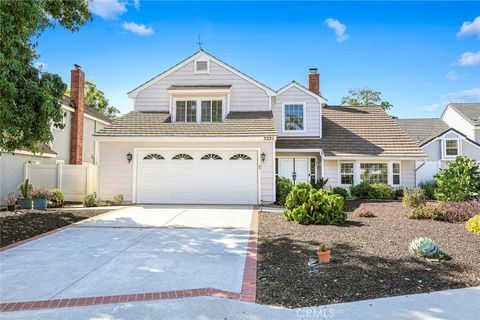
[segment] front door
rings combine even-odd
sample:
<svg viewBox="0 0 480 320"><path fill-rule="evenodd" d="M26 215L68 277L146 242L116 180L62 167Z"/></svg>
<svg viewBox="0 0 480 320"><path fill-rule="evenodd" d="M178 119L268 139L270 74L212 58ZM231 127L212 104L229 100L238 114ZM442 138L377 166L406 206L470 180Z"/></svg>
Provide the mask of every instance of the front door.
<svg viewBox="0 0 480 320"><path fill-rule="evenodd" d="M283 177L287 178L295 182L303 182L308 183L308 159L302 158L290 158L288 159L280 159L279 167L279 175Z"/></svg>

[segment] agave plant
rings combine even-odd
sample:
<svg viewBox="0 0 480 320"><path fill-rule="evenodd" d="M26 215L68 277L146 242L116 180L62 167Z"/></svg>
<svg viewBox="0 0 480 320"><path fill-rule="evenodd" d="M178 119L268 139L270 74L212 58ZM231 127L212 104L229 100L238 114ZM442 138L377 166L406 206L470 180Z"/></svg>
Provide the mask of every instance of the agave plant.
<svg viewBox="0 0 480 320"><path fill-rule="evenodd" d="M427 237L418 237L420 238L415 238L410 244L409 249L412 254L419 257L429 258L433 258L438 255L436 254L440 251L439 250L437 246L433 240Z"/></svg>

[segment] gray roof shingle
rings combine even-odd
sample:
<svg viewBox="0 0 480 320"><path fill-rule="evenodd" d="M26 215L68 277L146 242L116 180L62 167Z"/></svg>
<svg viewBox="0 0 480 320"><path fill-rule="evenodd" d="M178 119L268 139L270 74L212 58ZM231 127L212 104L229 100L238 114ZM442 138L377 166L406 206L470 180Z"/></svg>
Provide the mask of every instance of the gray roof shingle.
<svg viewBox="0 0 480 320"><path fill-rule="evenodd" d="M276 135L275 125L272 112L230 112L224 122L220 123L172 123L168 113L150 112L136 112L134 111L127 114L101 130L95 135L100 136L265 136Z"/></svg>
<svg viewBox="0 0 480 320"><path fill-rule="evenodd" d="M278 138L276 145L276 149L296 149L321 148L324 152L325 156L362 157L370 156L389 157L425 157L426 155L398 124L379 107L357 107L335 106L328 106L323 108L323 134L321 139L290 139Z"/></svg>
<svg viewBox="0 0 480 320"><path fill-rule="evenodd" d="M84 113L106 122L110 123L113 121L98 111L93 108L86 106L85 105ZM63 99L62 104L74 108L76 107L71 104L71 100L69 96L64 96Z"/></svg>
<svg viewBox="0 0 480 320"><path fill-rule="evenodd" d="M438 118L422 118L417 119L394 119L407 133L410 137L420 145L440 135L449 129L449 127L442 119Z"/></svg>
<svg viewBox="0 0 480 320"><path fill-rule="evenodd" d="M473 103L450 103L448 106L452 107L455 110L468 121L473 125L476 126L480 126L480 102L477 102Z"/></svg>

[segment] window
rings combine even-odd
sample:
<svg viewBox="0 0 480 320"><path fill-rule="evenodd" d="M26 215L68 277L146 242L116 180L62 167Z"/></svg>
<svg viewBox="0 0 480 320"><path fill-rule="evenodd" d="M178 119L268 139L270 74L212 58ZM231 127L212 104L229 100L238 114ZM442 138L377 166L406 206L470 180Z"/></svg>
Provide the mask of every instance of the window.
<svg viewBox="0 0 480 320"><path fill-rule="evenodd" d="M375 183L383 183L388 184L387 163L360 163L360 177L362 182Z"/></svg>
<svg viewBox="0 0 480 320"><path fill-rule="evenodd" d="M182 153L180 154L178 154L173 157L172 160L193 160L193 159L190 155Z"/></svg>
<svg viewBox="0 0 480 320"><path fill-rule="evenodd" d="M208 74L209 72L209 61L207 60L196 60L195 63L195 68L194 73L197 74Z"/></svg>
<svg viewBox="0 0 480 320"><path fill-rule="evenodd" d="M458 148L458 140L456 139L446 139L445 142L445 155L448 156L455 156L459 155Z"/></svg>
<svg viewBox="0 0 480 320"><path fill-rule="evenodd" d="M202 155L201 160L222 160L222 159L219 155L215 154L207 154L203 156Z"/></svg>
<svg viewBox="0 0 480 320"><path fill-rule="evenodd" d="M393 185L400 185L400 163L393 163L392 169L393 177Z"/></svg>
<svg viewBox="0 0 480 320"><path fill-rule="evenodd" d="M341 163L341 184L344 185L350 185L354 183L354 164L352 163Z"/></svg>
<svg viewBox="0 0 480 320"><path fill-rule="evenodd" d="M213 100L211 101L201 101L201 122L222 122L222 100Z"/></svg>
<svg viewBox="0 0 480 320"><path fill-rule="evenodd" d="M196 122L196 109L197 101L193 100L188 100L186 101L176 101L176 122Z"/></svg>
<svg viewBox="0 0 480 320"><path fill-rule="evenodd" d="M158 154L155 153L147 155L142 159L147 160L164 160L164 157Z"/></svg>
<svg viewBox="0 0 480 320"><path fill-rule="evenodd" d="M305 120L304 109L304 104L284 104L284 131L304 131Z"/></svg>
<svg viewBox="0 0 480 320"><path fill-rule="evenodd" d="M230 156L230 160L251 160L251 159L248 155L244 154L236 154L231 157Z"/></svg>
<svg viewBox="0 0 480 320"><path fill-rule="evenodd" d="M310 183L313 185L316 181L316 159L314 158L310 158Z"/></svg>

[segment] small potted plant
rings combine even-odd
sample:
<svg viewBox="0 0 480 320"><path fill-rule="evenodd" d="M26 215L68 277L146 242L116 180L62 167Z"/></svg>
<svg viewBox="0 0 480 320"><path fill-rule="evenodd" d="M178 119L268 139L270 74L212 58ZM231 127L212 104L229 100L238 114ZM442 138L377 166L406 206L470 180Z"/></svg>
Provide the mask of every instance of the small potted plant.
<svg viewBox="0 0 480 320"><path fill-rule="evenodd" d="M327 247L325 243L320 243L319 245L319 249L317 252L319 259L320 262L325 264L330 262L331 254L331 252Z"/></svg>
<svg viewBox="0 0 480 320"><path fill-rule="evenodd" d="M32 192L33 204L34 209L41 210L47 210L47 200L51 194L50 190L49 190L45 188L40 188L42 189L37 189Z"/></svg>
<svg viewBox="0 0 480 320"><path fill-rule="evenodd" d="M31 194L33 190L33 188L32 184L30 184L28 179L26 179L25 182L20 185L19 188L20 193L21 197L19 200L20 205L21 209L32 209L33 207L33 202L31 198Z"/></svg>
<svg viewBox="0 0 480 320"><path fill-rule="evenodd" d="M14 193L9 193L5 198L5 202L7 206L7 210L14 213L16 205L18 198Z"/></svg>

